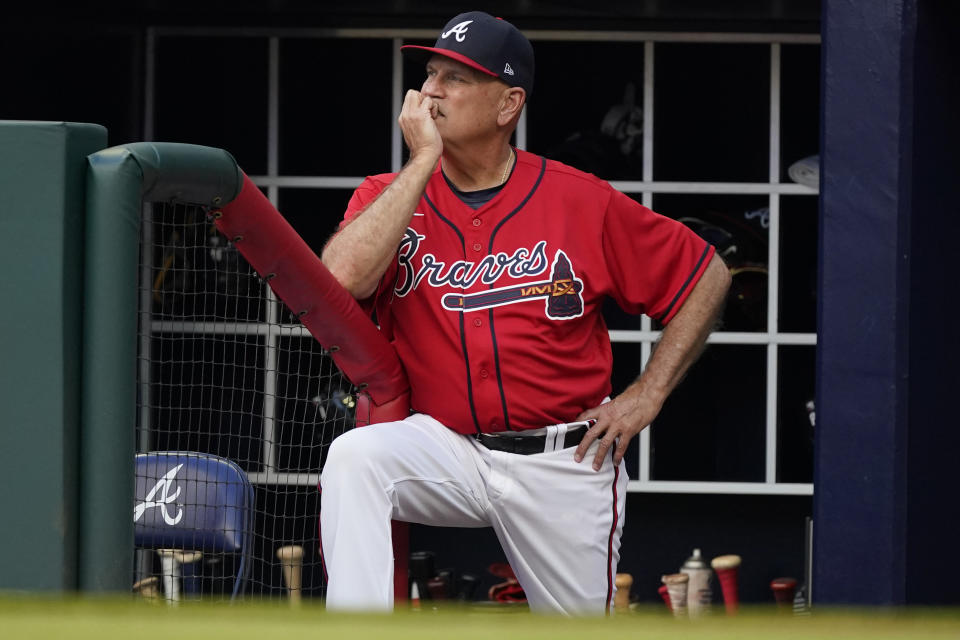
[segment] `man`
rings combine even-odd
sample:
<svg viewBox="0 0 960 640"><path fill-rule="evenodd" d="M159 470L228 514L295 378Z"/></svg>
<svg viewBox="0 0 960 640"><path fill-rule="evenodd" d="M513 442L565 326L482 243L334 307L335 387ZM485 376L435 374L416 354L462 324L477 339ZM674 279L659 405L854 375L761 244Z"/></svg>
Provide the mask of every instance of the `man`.
<svg viewBox="0 0 960 640"><path fill-rule="evenodd" d="M400 173L370 177L355 192L340 230L326 245L321 259L355 297L369 306L397 350L410 379L412 415L405 420L357 429L333 441L322 476L321 539L329 581L327 604L329 608L388 609L393 605L390 519L453 527L493 527L533 610L571 614L603 613L611 604L623 522L627 475L620 463L631 439L654 419L670 391L696 357L717 316L729 284L728 270L707 244L681 224L655 214L593 176L511 147L509 141L532 88L534 65L531 43L511 24L476 11L452 18L433 47L403 47L404 54L424 57L427 76L421 90L407 92L399 120L411 157ZM667 325L662 338L643 374L621 394L609 401L612 355L600 308L608 295L629 312L649 314Z"/></svg>

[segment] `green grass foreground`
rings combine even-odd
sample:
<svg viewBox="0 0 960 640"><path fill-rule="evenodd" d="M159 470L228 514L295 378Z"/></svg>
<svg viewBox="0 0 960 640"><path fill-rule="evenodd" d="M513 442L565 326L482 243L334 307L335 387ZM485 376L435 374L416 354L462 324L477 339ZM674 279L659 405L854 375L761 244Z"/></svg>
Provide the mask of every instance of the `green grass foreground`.
<svg viewBox="0 0 960 640"><path fill-rule="evenodd" d="M473 639L490 638L498 640L521 639L580 640L610 633L621 638L708 639L730 639L819 638L859 640L938 638L960 639L960 609L884 609L836 610L818 609L812 616L800 618L776 614L772 608L745 608L737 617L727 617L719 611L699 620L675 620L661 607L650 607L607 618L564 618L533 615L527 612L484 610L477 608L446 608L438 610L402 611L389 615L350 615L326 613L319 604L308 603L294 610L284 603L201 604L187 602L176 607L126 599L66 599L8 595L0 598L0 636L6 640L58 638L73 640L121 638L125 640L177 639L228 640L247 638L284 640L358 638L386 638L390 640Z"/></svg>

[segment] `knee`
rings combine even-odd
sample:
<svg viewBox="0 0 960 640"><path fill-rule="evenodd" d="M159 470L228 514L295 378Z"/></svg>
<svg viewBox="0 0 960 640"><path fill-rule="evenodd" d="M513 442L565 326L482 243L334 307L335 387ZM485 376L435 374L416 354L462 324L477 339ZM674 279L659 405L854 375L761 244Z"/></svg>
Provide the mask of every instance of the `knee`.
<svg viewBox="0 0 960 640"><path fill-rule="evenodd" d="M362 444L357 436L361 430L355 429L345 432L333 440L329 447L322 471L322 477L329 477L355 466L356 461L362 457Z"/></svg>
<svg viewBox="0 0 960 640"><path fill-rule="evenodd" d="M348 431L336 438L330 445L321 475L321 484L325 485L335 481L340 478L356 479L358 475L377 471L378 466L377 459L382 454L379 440L369 427L364 427Z"/></svg>

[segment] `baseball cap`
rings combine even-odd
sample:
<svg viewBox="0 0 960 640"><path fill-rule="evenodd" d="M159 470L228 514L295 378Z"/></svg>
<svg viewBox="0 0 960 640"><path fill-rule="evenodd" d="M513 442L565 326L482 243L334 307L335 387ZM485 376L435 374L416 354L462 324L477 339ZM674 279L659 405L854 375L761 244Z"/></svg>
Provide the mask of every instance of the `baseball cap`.
<svg viewBox="0 0 960 640"><path fill-rule="evenodd" d="M457 15L447 23L433 47L406 45L400 48L404 54L426 60L433 54L439 54L460 62L491 76L499 78L509 85L523 88L529 97L532 92L534 69L534 56L532 46L527 38L511 23L483 12L475 11Z"/></svg>

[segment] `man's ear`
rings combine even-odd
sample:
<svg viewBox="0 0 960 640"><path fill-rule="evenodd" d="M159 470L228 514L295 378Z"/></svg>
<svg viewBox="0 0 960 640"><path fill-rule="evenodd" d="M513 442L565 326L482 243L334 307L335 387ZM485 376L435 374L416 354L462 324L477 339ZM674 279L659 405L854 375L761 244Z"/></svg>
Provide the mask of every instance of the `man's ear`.
<svg viewBox="0 0 960 640"><path fill-rule="evenodd" d="M498 125L503 126L508 124L513 120L518 117L525 103L526 95L524 89L517 87L508 87L503 92L498 114Z"/></svg>

